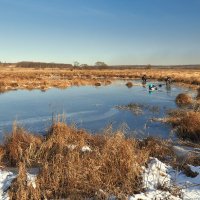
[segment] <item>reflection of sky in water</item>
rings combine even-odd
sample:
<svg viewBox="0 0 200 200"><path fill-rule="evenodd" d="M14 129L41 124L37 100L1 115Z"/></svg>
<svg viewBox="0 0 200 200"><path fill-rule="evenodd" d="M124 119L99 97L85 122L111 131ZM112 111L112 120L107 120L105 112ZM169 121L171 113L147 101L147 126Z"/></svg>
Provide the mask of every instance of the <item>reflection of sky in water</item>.
<svg viewBox="0 0 200 200"><path fill-rule="evenodd" d="M11 91L0 95L0 130L1 136L5 131L10 131L13 121L15 120L29 130L37 132L44 132L49 126L51 124L53 115L65 113L67 118L67 122L76 124L80 128L84 128L92 132L98 132L111 123L115 129L120 127L121 123L126 123L128 125L130 132L136 131L140 134L159 135L166 137L170 131L169 127L166 125L158 123L151 123L147 121L153 117L163 117L166 108L175 108L176 106L174 100L178 93L188 90L186 89L180 88L173 86L167 90L165 86L163 86L149 95L148 89L141 86L134 86L131 88L127 88L124 81L118 81L113 84L108 86L95 87L91 86L75 87L64 89L51 89L45 92L41 92L40 90L26 91L28 90ZM136 116L129 111L123 111L113 108L117 105L125 105L131 103L138 103L147 105L158 106L160 107L160 113L153 113L147 110L145 110L143 115ZM146 123L147 128L145 131L144 127Z"/></svg>

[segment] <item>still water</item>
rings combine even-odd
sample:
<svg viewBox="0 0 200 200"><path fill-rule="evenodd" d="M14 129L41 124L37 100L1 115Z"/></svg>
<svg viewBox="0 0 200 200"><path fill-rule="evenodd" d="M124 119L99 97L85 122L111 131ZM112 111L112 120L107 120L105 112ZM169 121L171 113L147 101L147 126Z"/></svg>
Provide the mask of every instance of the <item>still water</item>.
<svg viewBox="0 0 200 200"><path fill-rule="evenodd" d="M69 124L73 123L79 128L83 128L93 133L99 132L107 126L112 125L113 129L121 128L122 124L126 124L129 134L136 134L140 137L144 137L148 135L155 136L159 136L168 139L171 127L168 125L157 122L150 122L150 119L154 117L163 117L168 109L176 108L175 99L178 94L182 92L188 92L188 89L178 87L174 85L168 88L164 85L156 91L149 93L148 88L143 87L140 85L127 88L124 81L116 81L110 85L97 87L91 86L72 87L65 89L50 89L45 92L38 90L31 90L33 91L23 90L11 91L6 93L0 94L0 139L8 132L11 130L13 122L15 120L24 127L30 131L43 135L52 122L52 116L58 114L65 113L67 122ZM159 112L154 112L144 109L144 113L140 115L134 115L131 111L119 110L114 106L121 105L126 105L130 103L137 103L146 105L159 107ZM155 82L156 86L161 83Z"/></svg>

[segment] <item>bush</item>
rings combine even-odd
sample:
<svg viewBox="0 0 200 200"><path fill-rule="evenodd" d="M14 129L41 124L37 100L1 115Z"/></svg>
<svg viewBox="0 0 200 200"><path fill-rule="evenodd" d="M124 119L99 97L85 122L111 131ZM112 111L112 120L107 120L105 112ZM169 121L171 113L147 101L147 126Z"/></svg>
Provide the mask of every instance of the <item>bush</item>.
<svg viewBox="0 0 200 200"><path fill-rule="evenodd" d="M130 88L133 86L133 83L131 82L127 82L126 85L129 89Z"/></svg>
<svg viewBox="0 0 200 200"><path fill-rule="evenodd" d="M13 167L17 166L18 162L22 161L20 160L25 160L27 164L31 165L36 162L35 160L36 152L42 142L42 141L41 137L31 134L30 134L20 127L15 124L13 126L13 130L11 134L12 135L7 136L5 139L3 147L5 151L5 155L4 160L6 160L8 166L12 166Z"/></svg>
<svg viewBox="0 0 200 200"><path fill-rule="evenodd" d="M192 99L191 96L190 96L187 94L182 93L180 94L176 97L176 102L178 106L183 106L188 105L192 103Z"/></svg>
<svg viewBox="0 0 200 200"><path fill-rule="evenodd" d="M180 112L180 114L176 113L176 119L172 121L173 126L177 129L177 133L178 137L179 137L185 140L190 140L198 143L200 140L200 113L198 112L190 111L186 111L188 112Z"/></svg>

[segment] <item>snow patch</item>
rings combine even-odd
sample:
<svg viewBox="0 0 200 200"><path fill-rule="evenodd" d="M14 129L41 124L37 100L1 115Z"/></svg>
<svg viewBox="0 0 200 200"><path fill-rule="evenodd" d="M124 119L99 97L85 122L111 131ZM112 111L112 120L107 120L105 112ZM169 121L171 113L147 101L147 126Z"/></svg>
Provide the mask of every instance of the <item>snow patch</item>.
<svg viewBox="0 0 200 200"><path fill-rule="evenodd" d="M88 146L83 146L81 149L82 152L91 152L92 151L90 147Z"/></svg>

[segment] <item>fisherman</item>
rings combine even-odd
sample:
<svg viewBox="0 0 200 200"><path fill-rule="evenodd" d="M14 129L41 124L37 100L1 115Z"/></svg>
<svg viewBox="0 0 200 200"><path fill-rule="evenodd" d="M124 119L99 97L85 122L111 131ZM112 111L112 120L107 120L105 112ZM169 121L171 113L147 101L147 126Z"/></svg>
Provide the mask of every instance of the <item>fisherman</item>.
<svg viewBox="0 0 200 200"><path fill-rule="evenodd" d="M146 84L147 79L146 75L143 75L142 78L142 83L145 84Z"/></svg>
<svg viewBox="0 0 200 200"><path fill-rule="evenodd" d="M166 85L170 85L172 81L171 78L172 77L167 76L166 80L165 78Z"/></svg>

